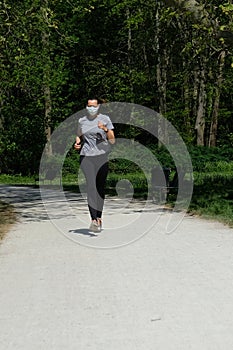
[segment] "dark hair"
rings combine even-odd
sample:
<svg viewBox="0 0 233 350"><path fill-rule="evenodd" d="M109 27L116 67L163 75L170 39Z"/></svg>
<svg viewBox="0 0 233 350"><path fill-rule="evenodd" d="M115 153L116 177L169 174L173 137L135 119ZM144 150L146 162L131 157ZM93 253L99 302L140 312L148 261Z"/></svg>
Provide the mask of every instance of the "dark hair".
<svg viewBox="0 0 233 350"><path fill-rule="evenodd" d="M101 103L98 97L94 96L90 96L87 98L87 102L89 100L97 100L97 103L100 104Z"/></svg>

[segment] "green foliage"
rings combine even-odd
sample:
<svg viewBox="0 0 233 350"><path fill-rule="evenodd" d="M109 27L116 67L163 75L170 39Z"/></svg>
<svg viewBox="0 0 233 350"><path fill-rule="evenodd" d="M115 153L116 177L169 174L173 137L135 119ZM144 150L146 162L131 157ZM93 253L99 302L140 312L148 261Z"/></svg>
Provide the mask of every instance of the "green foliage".
<svg viewBox="0 0 233 350"><path fill-rule="evenodd" d="M15 2L8 0L0 2L0 14L2 19L0 28L0 171L8 173L37 174L41 155L46 141L45 127L51 126L52 130L74 112L84 108L87 96L92 93L109 101L134 102L159 111L163 100L165 106L165 116L175 127L188 145L195 144L196 137L195 124L199 100L197 94L201 85L195 85L201 78L204 63L208 68L204 76L207 100L205 137L208 141L216 82L219 72L219 52L229 44L232 27L232 5L228 2L221 4L215 1L200 2L200 7L205 9L205 17L202 22L189 11L180 12L161 3L148 0L138 1L97 0L73 2L56 0ZM233 139L232 106L233 71L231 50L228 50L223 73L223 81L219 110L217 150L193 150L192 156L195 169L203 170L208 162L232 160L232 153L223 148L232 149ZM150 144L160 163L173 168L173 162L168 152L162 148L158 148L156 140L135 128L122 128L119 133L123 137L133 139L146 145ZM117 172L138 171L136 165L122 160L111 163L112 170ZM75 161L66 158L63 171L68 174L76 171ZM211 23L219 24L222 36L214 35L216 28L207 25L208 18L212 18ZM49 119L45 112L45 104L46 96L52 104ZM157 80L159 71L162 77L161 81Z"/></svg>
<svg viewBox="0 0 233 350"><path fill-rule="evenodd" d="M133 195L134 198L140 197L138 198L147 198L148 192L148 186L151 186L148 183L147 179L143 173L139 172L140 173L133 173L135 174L130 173L126 174L122 173L123 174L115 173L110 173L107 179L107 183L106 185L107 189L107 193L111 194L112 195L118 195L117 190L122 190L122 191L126 196L129 192L130 195ZM119 186L117 185L120 184Z"/></svg>
<svg viewBox="0 0 233 350"><path fill-rule="evenodd" d="M39 162L43 148L42 140L44 140L44 130L40 124L40 116L35 115L31 120L30 116L25 115L26 111L15 108L14 114L10 120L5 117L4 119L2 132L0 136L0 168L2 172L27 175L37 173L39 166Z"/></svg>
<svg viewBox="0 0 233 350"><path fill-rule="evenodd" d="M223 162L219 162L217 167L220 171L219 173L215 168L215 172L209 173L195 173L194 180L194 190L190 207L190 211L198 213L206 217L213 218L233 226L233 173L228 171L232 168L232 164L227 168ZM223 169L226 169L226 173L225 173Z"/></svg>
<svg viewBox="0 0 233 350"><path fill-rule="evenodd" d="M151 145L152 152L153 152L161 166L166 167L173 169L175 168L174 160L173 160L171 155L167 149L163 146L159 147L154 145Z"/></svg>
<svg viewBox="0 0 233 350"><path fill-rule="evenodd" d="M76 150L70 150L67 155L64 161L62 169L62 173L65 177L69 174L78 174L79 166L79 156Z"/></svg>
<svg viewBox="0 0 233 350"><path fill-rule="evenodd" d="M169 151L164 146L160 147L154 144L146 145L148 151L145 151L145 148L136 143L134 147L127 148L127 156L126 153L125 144L120 145L119 147L112 151L109 163L110 172L114 174L123 174L121 175L130 174L141 173L144 169L147 174L150 174L151 169L147 167L149 163L152 166L154 162L161 165L161 166L170 168L174 170L176 166ZM215 148L197 147L199 146L191 147L191 145L188 149L191 159L194 172L211 174L216 173L233 174L233 149L227 147ZM78 160L79 156L76 151L72 150L67 154L63 167L64 174L77 174L79 167L79 162Z"/></svg>
<svg viewBox="0 0 233 350"><path fill-rule="evenodd" d="M207 172L210 170L214 170L214 169L218 171L217 169L221 170L221 168L227 168L226 162L228 165L229 172L231 168L232 170L233 154L233 149L226 146L227 147L213 147L215 148L199 147L198 146L192 147L191 146L188 148L192 161L192 163L194 171L203 172Z"/></svg>
<svg viewBox="0 0 233 350"><path fill-rule="evenodd" d="M16 175L0 174L0 182L1 184L14 185L35 185L35 177L33 176L25 176L19 175L21 174Z"/></svg>

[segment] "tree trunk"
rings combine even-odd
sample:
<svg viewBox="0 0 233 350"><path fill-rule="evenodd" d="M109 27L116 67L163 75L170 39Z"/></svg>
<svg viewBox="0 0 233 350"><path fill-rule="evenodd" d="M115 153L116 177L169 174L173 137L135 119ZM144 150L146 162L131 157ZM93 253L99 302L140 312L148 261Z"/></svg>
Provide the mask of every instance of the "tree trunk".
<svg viewBox="0 0 233 350"><path fill-rule="evenodd" d="M44 22L43 30L42 35L42 53L44 58L43 77L43 85L44 103L45 113L44 111L45 123L45 128L46 142L47 140L46 147L46 152L48 155L52 155L51 134L51 114L52 106L50 86L50 72L51 68L50 53L49 30L47 26L49 23L47 15L48 4L48 0L44 0L41 8L42 14L42 18Z"/></svg>
<svg viewBox="0 0 233 350"><path fill-rule="evenodd" d="M161 35L160 30L159 9L161 8L158 6L156 14L156 52L158 59L156 67L156 77L157 81L158 101L159 103L158 108L158 112L163 117L159 120L158 127L158 131L159 145L163 144L167 144L169 142L167 132L165 128L164 118L166 113L166 105L167 73L167 69L169 60L169 56L167 50L166 45L161 49L159 39Z"/></svg>
<svg viewBox="0 0 233 350"><path fill-rule="evenodd" d="M166 113L166 97L167 77L167 68L169 59L168 56L166 49L162 51L161 49L158 57L157 70L156 68L157 74L157 83L158 87L159 103L159 113L163 115L163 117Z"/></svg>
<svg viewBox="0 0 233 350"><path fill-rule="evenodd" d="M1 89L0 88L0 131L3 127L3 117L1 112L3 105L3 98L1 98L1 96L3 96Z"/></svg>
<svg viewBox="0 0 233 350"><path fill-rule="evenodd" d="M219 56L219 70L215 88L215 93L213 107L211 122L210 130L209 141L208 143L209 147L215 147L216 145L217 134L218 122L219 106L221 89L223 80L223 71L225 62L226 52L225 50L222 50Z"/></svg>
<svg viewBox="0 0 233 350"><path fill-rule="evenodd" d="M193 82L192 100L192 116L197 116L198 99L198 70L194 68L193 75L194 84Z"/></svg>
<svg viewBox="0 0 233 350"><path fill-rule="evenodd" d="M199 88L198 95L198 99L197 114L195 127L197 134L197 145L204 146L205 142L204 142L205 122L206 99L206 83L205 79L206 75L206 67L205 60L202 61L204 61L201 65L198 77Z"/></svg>
<svg viewBox="0 0 233 350"><path fill-rule="evenodd" d="M182 65L184 74L182 90L182 101L184 105L183 120L184 124L184 128L186 136L191 140L192 138L192 132L191 119L190 119L192 111L193 101L197 100L193 98L190 83L190 73L191 71L189 59L188 59L185 54L182 61ZM180 17L178 17L177 20L177 25L181 34L183 38L184 42L190 42L191 38L190 37L189 29L186 23L186 21L181 22Z"/></svg>
<svg viewBox="0 0 233 350"><path fill-rule="evenodd" d="M185 73L183 87L183 91L184 109L184 117L183 119L184 123L184 127L186 134L189 138L190 140L192 137L192 130L190 118L191 111L190 96L190 91L189 78L187 74L188 73ZM184 63L185 65L185 62Z"/></svg>
<svg viewBox="0 0 233 350"><path fill-rule="evenodd" d="M130 25L129 26L128 30L127 47L128 61L128 65L130 81L129 80L131 95L131 102L134 103L134 92L132 78L133 80L132 73L132 31ZM128 23L130 19L130 12L129 8L127 8L126 12L127 18Z"/></svg>
<svg viewBox="0 0 233 350"><path fill-rule="evenodd" d="M51 103L51 94L49 85L44 84L44 94L45 112L45 131L47 144L46 145L46 151L48 155L52 155L51 134L51 125L50 127L51 119L51 112L52 108Z"/></svg>

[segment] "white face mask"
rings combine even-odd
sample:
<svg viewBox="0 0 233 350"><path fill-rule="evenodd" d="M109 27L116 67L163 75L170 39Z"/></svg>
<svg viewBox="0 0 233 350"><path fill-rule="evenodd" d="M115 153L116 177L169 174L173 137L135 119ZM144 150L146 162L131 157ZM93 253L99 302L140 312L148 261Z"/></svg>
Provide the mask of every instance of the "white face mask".
<svg viewBox="0 0 233 350"><path fill-rule="evenodd" d="M96 115L98 111L99 107L100 106L94 107L96 106L87 106L86 108L89 114L92 116Z"/></svg>

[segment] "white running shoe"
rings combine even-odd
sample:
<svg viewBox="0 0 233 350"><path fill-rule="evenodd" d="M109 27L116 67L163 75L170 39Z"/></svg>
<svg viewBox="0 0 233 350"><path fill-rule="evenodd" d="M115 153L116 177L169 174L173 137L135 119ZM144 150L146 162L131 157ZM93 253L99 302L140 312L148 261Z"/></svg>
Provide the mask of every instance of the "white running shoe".
<svg viewBox="0 0 233 350"><path fill-rule="evenodd" d="M98 224L101 232L102 229L102 219L101 218L97 218L97 219Z"/></svg>
<svg viewBox="0 0 233 350"><path fill-rule="evenodd" d="M99 233L100 231L100 226L96 220L92 220L91 225L90 223L89 231L95 233Z"/></svg>

